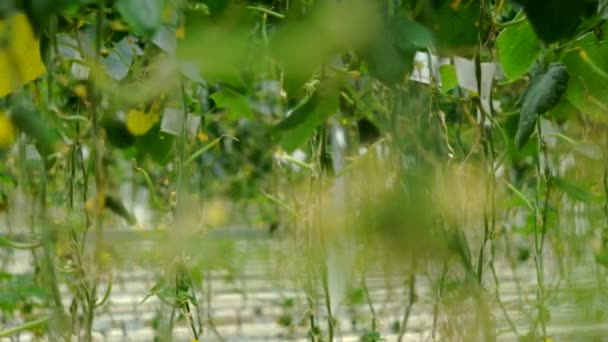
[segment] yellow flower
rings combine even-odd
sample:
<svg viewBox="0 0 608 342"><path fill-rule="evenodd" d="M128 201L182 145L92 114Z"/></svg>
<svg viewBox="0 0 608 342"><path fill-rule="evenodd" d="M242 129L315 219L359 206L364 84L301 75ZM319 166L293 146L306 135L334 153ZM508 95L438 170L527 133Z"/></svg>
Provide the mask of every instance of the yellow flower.
<svg viewBox="0 0 608 342"><path fill-rule="evenodd" d="M206 223L212 227L216 227L221 226L225 224L227 220L227 209L225 203L217 200L214 200L209 203L205 209Z"/></svg>
<svg viewBox="0 0 608 342"><path fill-rule="evenodd" d="M10 147L16 138L16 130L10 118L5 113L0 111L0 148L4 149Z"/></svg>
<svg viewBox="0 0 608 342"><path fill-rule="evenodd" d="M146 134L159 120L159 116L158 113L152 112L153 111L146 113L142 110L138 109L132 109L127 113L126 124L128 129L134 136L138 136Z"/></svg>
<svg viewBox="0 0 608 342"><path fill-rule="evenodd" d="M185 35L185 29L184 25L179 25L176 30L176 38L180 39L184 39Z"/></svg>
<svg viewBox="0 0 608 342"><path fill-rule="evenodd" d="M40 56L39 39L35 37L32 29L26 16L22 14L18 14L4 20L0 20L0 37L8 41L7 47L0 48L0 97L3 97L19 88L23 85L32 81L44 74L46 70Z"/></svg>
<svg viewBox="0 0 608 342"><path fill-rule="evenodd" d="M198 139L203 142L207 142L209 139L209 137L203 132L199 132L197 135Z"/></svg>
<svg viewBox="0 0 608 342"><path fill-rule="evenodd" d="M87 87L85 85L81 84L77 85L76 85L73 90L74 90L75 94L81 98L84 99L87 97L88 93Z"/></svg>

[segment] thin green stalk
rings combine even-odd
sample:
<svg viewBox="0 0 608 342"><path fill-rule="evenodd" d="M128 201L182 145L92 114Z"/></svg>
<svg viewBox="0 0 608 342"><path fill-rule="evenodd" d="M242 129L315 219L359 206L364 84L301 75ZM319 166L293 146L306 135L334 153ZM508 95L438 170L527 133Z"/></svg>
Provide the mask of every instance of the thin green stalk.
<svg viewBox="0 0 608 342"><path fill-rule="evenodd" d="M316 342L316 334L318 330L315 320L315 304L313 296L313 287L311 283L310 285L311 280L308 276L308 286L306 286L306 294L308 307L307 311L309 320L309 331L310 337L312 342Z"/></svg>
<svg viewBox="0 0 608 342"><path fill-rule="evenodd" d="M510 316L500 296L499 283L499 279L497 274L495 265L491 262L490 268L493 279L495 283L495 298L509 326L511 331L515 334L519 341L519 334L516 326ZM492 254L494 254L495 249L492 245Z"/></svg>
<svg viewBox="0 0 608 342"><path fill-rule="evenodd" d="M219 144L223 138L228 138L238 142L239 140L236 138L231 136L225 135L221 135L221 136L215 139L204 146L195 152L187 158L184 162L184 167L185 167L192 163L197 158L204 153L208 151Z"/></svg>
<svg viewBox="0 0 608 342"><path fill-rule="evenodd" d="M439 313L439 307L441 298L443 294L443 290L445 285L446 276L448 271L448 266L447 261L444 261L442 273L440 279L439 287L435 298L435 302L433 308L433 313L432 336L432 341L436 341L437 326Z"/></svg>
<svg viewBox="0 0 608 342"><path fill-rule="evenodd" d="M110 296L112 290L113 282L113 276L111 272L110 275L108 282L108 286L105 291L103 296L100 301L97 302L95 306L97 307L101 307L102 306L106 303Z"/></svg>
<svg viewBox="0 0 608 342"><path fill-rule="evenodd" d="M322 189L324 180L327 173L326 167L327 145L327 127L324 123L318 131L319 143L319 152L316 157L317 157L318 169L322 171L317 179L317 219L316 221L317 225L321 224L323 215L322 210L323 206ZM321 278L324 295L327 314L328 334L329 341L334 341L334 320L331 305L331 296L328 284L327 264L325 262L327 259L327 244L320 231L319 232L319 241L321 246L323 258L323 264L321 268Z"/></svg>
<svg viewBox="0 0 608 342"><path fill-rule="evenodd" d="M327 317L328 325L328 340L333 342L334 338L334 320L331 305L331 300L328 283L327 267L325 265L322 272L322 284L324 293L325 303L328 319Z"/></svg>
<svg viewBox="0 0 608 342"><path fill-rule="evenodd" d="M42 259L44 267L43 273L45 284L49 289L53 303L53 308L54 314L57 324L55 327L61 329L65 321L65 314L61 298L58 281L56 275L53 248L53 242L54 228L52 228L46 223L48 222L46 209L47 177L45 166L42 161L41 166L42 176L40 188L40 206L39 223L41 227L42 245L43 258ZM55 335L56 331L51 331L51 336Z"/></svg>
<svg viewBox="0 0 608 342"><path fill-rule="evenodd" d="M187 96L184 84L180 82L182 101L182 114L180 117L180 127L179 138L177 141L177 170L176 209L183 202L185 186L184 183L185 178L186 154L187 129L187 125L189 113L188 114Z"/></svg>
<svg viewBox="0 0 608 342"><path fill-rule="evenodd" d="M542 182L544 174L540 164L540 158L543 147L543 143L541 121L537 121L537 128L538 150L535 156L536 181L536 192L534 210L535 219L534 228L534 242L535 254L534 258L537 282L537 287L536 294L538 315L537 319L540 324L543 339L546 339L547 333L546 334L545 309L545 296L544 273L543 253L544 229L546 218L540 210L541 201L540 197L542 192ZM548 195L548 190L545 191Z"/></svg>
<svg viewBox="0 0 608 342"><path fill-rule="evenodd" d="M369 291L367 285L365 271L363 271L362 274L362 278L361 282L362 290L364 291L369 309L372 316L372 319L371 332L376 332L377 330L377 317Z"/></svg>
<svg viewBox="0 0 608 342"><path fill-rule="evenodd" d="M103 160L103 139L100 132L99 121L100 121L99 112L101 109L101 93L95 90L94 99L94 103L91 115L91 138L93 143L93 147L91 152L95 179L94 224L95 243L93 252L95 264L89 278L91 282L88 295L86 299L85 328L85 341L91 342L94 316L94 312L97 302L97 288L99 280L99 273L104 245L103 236L103 217L102 213L105 202L105 178ZM104 38L105 12L105 0L101 0L96 15L96 48L95 59L97 65L100 61Z"/></svg>
<svg viewBox="0 0 608 342"><path fill-rule="evenodd" d="M408 281L408 302L399 328L398 342L402 342L406 332L409 319L412 309L417 297L415 290L416 284L416 275L415 270L411 270L410 275Z"/></svg>
<svg viewBox="0 0 608 342"><path fill-rule="evenodd" d="M157 195L152 180L146 171L142 168L135 165L134 167L136 171L140 172L143 176L146 184L148 188L149 192L156 207L164 211L168 211L172 210L170 205L163 204Z"/></svg>
<svg viewBox="0 0 608 342"><path fill-rule="evenodd" d="M37 242L18 242L12 241L7 238L0 236L0 247L5 247L13 249L30 250L38 248L42 245L41 242L35 241Z"/></svg>
<svg viewBox="0 0 608 342"><path fill-rule="evenodd" d="M605 217L604 226L602 232L602 247L606 247L608 244L608 128L605 127L604 130L607 132L605 138L604 166L603 183L604 197L604 202L603 209Z"/></svg>
<svg viewBox="0 0 608 342"><path fill-rule="evenodd" d="M191 283L192 289L191 294L194 307L195 305L196 311L197 325L200 336L204 334L203 326L201 317L202 317L201 309L201 304L198 300L196 294L196 287L192 284L192 280ZM191 328L195 331L197 330L193 328ZM201 284L196 284L199 285Z"/></svg>
<svg viewBox="0 0 608 342"><path fill-rule="evenodd" d="M211 302L212 294L211 278L209 272L207 272L206 277L206 292L205 290L206 298L206 303L207 307L206 314L207 315L206 320L208 325L210 329L214 334L217 340L221 342L225 342L223 338L215 326L212 314Z"/></svg>
<svg viewBox="0 0 608 342"><path fill-rule="evenodd" d="M58 52L58 48L56 36L57 36L58 20L57 15L51 15L49 22L50 29L49 36L50 41L51 49L49 49L49 63L47 63L47 104L50 108L53 103L52 90L54 82L55 57Z"/></svg>
<svg viewBox="0 0 608 342"><path fill-rule="evenodd" d="M35 320L27 322L19 326L0 331L0 338L7 338L22 332L28 331L40 328L48 324L50 317L46 316Z"/></svg>
<svg viewBox="0 0 608 342"><path fill-rule="evenodd" d="M276 18L280 19L284 19L285 17L286 16L282 14L271 10L267 8L259 6L247 6L247 8L253 10L261 12L264 14L270 15Z"/></svg>

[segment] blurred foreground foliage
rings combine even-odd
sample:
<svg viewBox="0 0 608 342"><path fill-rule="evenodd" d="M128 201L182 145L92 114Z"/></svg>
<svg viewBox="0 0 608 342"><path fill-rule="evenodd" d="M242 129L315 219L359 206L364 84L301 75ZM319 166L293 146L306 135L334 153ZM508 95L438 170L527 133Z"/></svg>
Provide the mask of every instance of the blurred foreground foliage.
<svg viewBox="0 0 608 342"><path fill-rule="evenodd" d="M607 1L440 0L262 1L181 0L4 0L0 5L0 211L6 219L0 227L0 248L7 251L0 274L0 318L53 317L26 331L47 327L49 336L91 335L95 309L105 304L100 284L111 283L115 270L134 263L158 274L159 280L150 293L188 317L208 272L221 270L236 278L254 253L276 269L277 277L293 280L313 298L321 294L327 298L327 326L308 326L308 336L333 335L332 308L348 298L336 288L353 286L340 280L380 267L406 276L413 284L417 276L427 273L438 298L426 299L435 305L433 330L448 339L492 338L497 334L490 312L494 294L489 287L499 284L494 263L534 270L538 290L530 311L536 318L515 335L548 338L549 294L556 289L545 282L546 268L564 278L580 265L608 266L608 210L606 110L608 106L608 49L605 38ZM14 250L31 251L33 272L25 275L6 273ZM479 319L459 326L449 319L469 304ZM73 304L69 311L62 304L60 284L68 284ZM273 239L244 252L241 241ZM379 340L375 316L366 340ZM447 321L436 326L440 301ZM403 335L408 315L394 327ZM606 271L594 268L602 287ZM291 316L282 315L281 325L292 326ZM231 225L245 225L248 229L221 230ZM66 316L80 317L79 323L70 323ZM193 339L202 332L192 325ZM153 248L136 247L151 241Z"/></svg>

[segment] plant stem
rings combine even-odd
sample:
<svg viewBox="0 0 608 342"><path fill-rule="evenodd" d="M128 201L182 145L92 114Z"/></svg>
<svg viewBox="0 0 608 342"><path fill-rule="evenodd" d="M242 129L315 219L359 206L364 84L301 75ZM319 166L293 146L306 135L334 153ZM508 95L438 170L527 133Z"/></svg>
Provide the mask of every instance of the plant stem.
<svg viewBox="0 0 608 342"><path fill-rule="evenodd" d="M402 342L404 337L407 330L407 326L411 312L411 311L416 300L416 294L415 290L416 282L416 274L414 270L411 270L408 281L408 302L401 322L400 327L398 338L398 342Z"/></svg>
<svg viewBox="0 0 608 342"><path fill-rule="evenodd" d="M328 340L333 342L334 338L334 322L331 305L331 300L328 283L327 267L325 265L322 275L322 284L324 292L325 304L327 312L328 328Z"/></svg>
<svg viewBox="0 0 608 342"><path fill-rule="evenodd" d="M448 266L447 261L444 261L443 269L441 274L439 288L437 292L433 310L433 315L432 336L432 340L436 342L436 336L437 326L439 311L439 303L442 296L445 283L446 276L448 271Z"/></svg>
<svg viewBox="0 0 608 342"><path fill-rule="evenodd" d="M93 254L94 258L94 264L89 278L91 282L87 298L85 320L85 341L89 342L92 341L92 328L94 317L94 312L97 302L97 289L99 278L99 273L102 263L102 255L104 246L103 237L103 212L105 204L105 178L103 160L103 139L101 135L99 124L100 119L99 114L101 110L101 92L95 91L91 115L91 137L93 145L91 153L93 165L93 169L95 173L95 183L94 218L93 222L94 226L95 242ZM101 0L96 15L96 42L95 63L99 64L101 57L101 51L103 46L103 42L105 14L105 0Z"/></svg>
<svg viewBox="0 0 608 342"><path fill-rule="evenodd" d="M184 84L181 81L180 85L182 100L182 114L180 117L180 135L177 144L177 171L176 208L179 208L183 201L185 186L184 187L185 173L186 147L187 133L188 114L187 96Z"/></svg>
<svg viewBox="0 0 608 342"><path fill-rule="evenodd" d="M215 325L213 320L211 302L212 294L212 290L210 273L208 271L206 277L206 300L207 308L206 312L207 316L207 323L212 331L216 337L220 342L224 342L223 338L217 329Z"/></svg>
<svg viewBox="0 0 608 342"><path fill-rule="evenodd" d="M377 316L370 296L366 281L366 277L365 272L363 270L362 275L361 285L366 297L368 307L372 316L372 332L376 332L377 330Z"/></svg>
<svg viewBox="0 0 608 342"><path fill-rule="evenodd" d="M538 314L538 321L541 326L543 340L546 338L545 305L544 271L543 258L543 249L545 232L546 210L540 211L542 186L542 179L546 177L540 164L540 159L543 148L542 128L541 121L537 120L537 133L538 149L535 157L536 179L537 177L534 211L535 218L534 229L535 265L537 281L537 289L536 294ZM549 199L547 197L549 193L548 184L545 178L545 183L547 188L545 194L545 208Z"/></svg>
<svg viewBox="0 0 608 342"><path fill-rule="evenodd" d="M47 316L31 321L25 323L19 326L0 331L0 337L2 338L9 337L16 334L46 325L51 319Z"/></svg>

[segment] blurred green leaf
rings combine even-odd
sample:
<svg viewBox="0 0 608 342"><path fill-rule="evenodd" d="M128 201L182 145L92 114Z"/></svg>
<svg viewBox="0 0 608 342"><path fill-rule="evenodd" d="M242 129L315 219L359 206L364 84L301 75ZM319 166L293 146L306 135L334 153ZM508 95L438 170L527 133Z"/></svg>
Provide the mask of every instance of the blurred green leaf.
<svg viewBox="0 0 608 342"><path fill-rule="evenodd" d="M227 116L230 120L235 120L242 118L253 119L254 117L252 109L246 96L228 88L225 87L220 90L209 97L214 100L217 108L224 108Z"/></svg>
<svg viewBox="0 0 608 342"><path fill-rule="evenodd" d="M457 54L465 56L472 55L477 44L480 30L487 31L487 27L479 27L479 23L481 4L479 0L463 1L440 0L432 2L436 5L433 12L427 15L425 23L434 33L439 50L449 54ZM485 36L482 31L481 36Z"/></svg>
<svg viewBox="0 0 608 342"><path fill-rule="evenodd" d="M498 52L503 70L505 74L510 80L514 80L524 75L537 59L541 51L541 46L531 26L528 21L527 21L508 27L501 32L496 40Z"/></svg>
<svg viewBox="0 0 608 342"><path fill-rule="evenodd" d="M227 84L237 88L241 87L243 83L241 72L248 67L247 56L253 55L258 59L263 59L264 53L250 41L250 26L254 18L242 9L233 8L228 10L220 18L211 18L204 14L197 11L190 11L185 14L184 38L177 41L177 56L182 60L186 60L194 63L200 67L200 73L206 81Z"/></svg>
<svg viewBox="0 0 608 342"><path fill-rule="evenodd" d="M568 69L572 77L569 82L566 94L567 99L580 111L589 114L594 115L595 118L606 119L605 113L608 106L608 75L606 65L608 65L608 46L605 41L600 41L594 33L588 33L577 40L575 46L571 49L567 50L562 56L561 61Z"/></svg>
<svg viewBox="0 0 608 342"><path fill-rule="evenodd" d="M162 15L165 4L165 0L118 0L115 6L122 16L125 21L132 27L135 32L146 37L151 37L162 24Z"/></svg>
<svg viewBox="0 0 608 342"><path fill-rule="evenodd" d="M325 120L336 112L338 108L338 98L334 88L328 84L322 84L307 102L291 111L288 117L279 123L275 127L280 133L280 143L283 148L288 151L292 151L301 146L314 132L318 126L322 124Z"/></svg>
<svg viewBox="0 0 608 342"><path fill-rule="evenodd" d="M570 197L571 199L587 203L598 202L601 200L601 197L594 194L590 191L563 178L559 177L551 177L550 182Z"/></svg>
<svg viewBox="0 0 608 342"><path fill-rule="evenodd" d="M310 78L316 69L329 62L331 58L350 49L360 49L377 39L382 37L382 33L376 37L379 20L376 9L371 1L353 0L348 2L319 2L305 18L287 22L279 27L277 31L270 39L270 46L273 57L281 64L288 79L286 83L288 93L295 90Z"/></svg>
<svg viewBox="0 0 608 342"><path fill-rule="evenodd" d="M128 129L125 123L121 120L111 117L113 118L104 118L102 121L102 125L104 128L109 142L114 146L121 149L127 148L131 146L135 143L135 138Z"/></svg>
<svg viewBox="0 0 608 342"><path fill-rule="evenodd" d="M137 149L143 156L148 155L157 163L161 165L166 165L171 159L175 139L174 136L160 131L160 124L156 124L144 135L137 137L135 144Z"/></svg>
<svg viewBox="0 0 608 342"><path fill-rule="evenodd" d="M414 61L414 57L417 50L430 47L433 43L433 39L431 34L425 27L420 24L401 16L396 16L391 18L387 24L372 41L370 45L364 53L367 60L370 73L386 84L394 84L403 80L405 75L413 70Z"/></svg>
<svg viewBox="0 0 608 342"><path fill-rule="evenodd" d="M12 311L18 308L18 306L22 305L28 302L33 304L37 300L46 298L46 293L44 289L37 285L33 274L11 275L4 272L4 276L0 277L0 293L3 293L0 297L0 309L8 311Z"/></svg>
<svg viewBox="0 0 608 342"><path fill-rule="evenodd" d="M581 18L593 14L597 11L598 0L581 0L577 1L567 0L514 0L514 2L521 4L524 8L527 17L531 23L538 37L547 43L552 43L567 38L572 37L576 32L577 28L581 22Z"/></svg>
<svg viewBox="0 0 608 342"><path fill-rule="evenodd" d="M458 84L457 74L455 66L451 65L443 65L439 67L439 68L442 85L442 91L447 92L451 90L457 88Z"/></svg>
<svg viewBox="0 0 608 342"><path fill-rule="evenodd" d="M39 36L49 23L52 16L69 8L79 7L81 0L24 0L20 2L35 31Z"/></svg>
<svg viewBox="0 0 608 342"><path fill-rule="evenodd" d="M608 248L604 247L603 247L597 252L596 253L595 258L596 262L605 267L608 267Z"/></svg>
<svg viewBox="0 0 608 342"><path fill-rule="evenodd" d="M55 152L58 146L59 138L59 133L47 124L38 110L32 104L22 101L13 108L11 116L11 119L17 128L25 133L33 139L34 139L37 150L44 158Z"/></svg>

